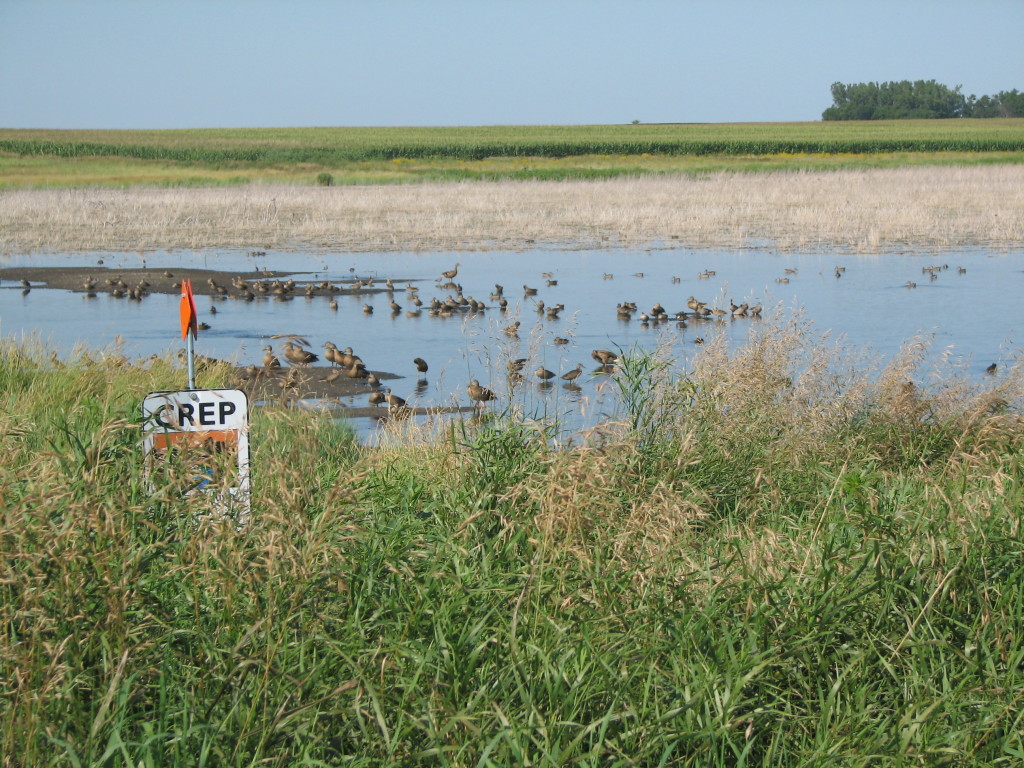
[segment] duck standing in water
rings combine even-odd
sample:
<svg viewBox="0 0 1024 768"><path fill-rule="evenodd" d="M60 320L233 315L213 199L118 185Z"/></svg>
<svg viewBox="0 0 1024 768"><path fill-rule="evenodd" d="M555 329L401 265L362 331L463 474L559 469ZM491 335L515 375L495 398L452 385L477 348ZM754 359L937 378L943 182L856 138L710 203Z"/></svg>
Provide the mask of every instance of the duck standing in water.
<svg viewBox="0 0 1024 768"><path fill-rule="evenodd" d="M583 364L579 363L576 368L567 372L561 376L562 379L570 383L575 383L576 379L582 374L583 368Z"/></svg>
<svg viewBox="0 0 1024 768"><path fill-rule="evenodd" d="M426 361L419 357L418 357L413 360L419 374L421 380L426 378L426 376L429 367Z"/></svg>

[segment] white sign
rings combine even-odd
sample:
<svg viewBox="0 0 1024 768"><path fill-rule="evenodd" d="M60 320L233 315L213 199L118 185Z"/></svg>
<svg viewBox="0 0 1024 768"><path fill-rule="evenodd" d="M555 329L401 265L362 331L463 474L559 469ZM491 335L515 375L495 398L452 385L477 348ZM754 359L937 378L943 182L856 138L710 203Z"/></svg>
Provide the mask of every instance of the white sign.
<svg viewBox="0 0 1024 768"><path fill-rule="evenodd" d="M180 452L194 469L183 491L187 494L198 492L214 492L218 512L231 515L243 523L247 520L250 510L248 399L243 391L224 389L150 393L143 402L144 457L148 476L159 469L161 461L166 462L173 451Z"/></svg>

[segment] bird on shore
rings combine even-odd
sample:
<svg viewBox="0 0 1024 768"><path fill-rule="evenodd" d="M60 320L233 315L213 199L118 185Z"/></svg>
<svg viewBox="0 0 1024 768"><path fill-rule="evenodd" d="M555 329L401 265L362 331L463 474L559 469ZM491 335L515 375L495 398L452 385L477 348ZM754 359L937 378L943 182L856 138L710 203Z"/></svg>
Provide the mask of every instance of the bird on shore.
<svg viewBox="0 0 1024 768"><path fill-rule="evenodd" d="M406 400L394 394L390 388L388 389L383 390L385 400L388 406L389 413L405 408L406 404Z"/></svg>
<svg viewBox="0 0 1024 768"><path fill-rule="evenodd" d="M288 373L277 383L283 394L287 394L289 391L297 396L299 387L301 383L296 369L292 368L288 370Z"/></svg>
<svg viewBox="0 0 1024 768"><path fill-rule="evenodd" d="M339 365L345 368L350 368L354 362L362 362L361 358L354 354L351 347L346 347L343 351L335 353L335 358Z"/></svg>
<svg viewBox="0 0 1024 768"><path fill-rule="evenodd" d="M352 379L365 378L369 375L363 363L358 360L354 360L350 367L346 371L345 376Z"/></svg>
<svg viewBox="0 0 1024 768"><path fill-rule="evenodd" d="M267 369L280 368L281 364L278 358L273 353L272 346L268 345L263 347L264 352L263 361L263 366Z"/></svg>
<svg viewBox="0 0 1024 768"><path fill-rule="evenodd" d="M340 353L336 346L333 342L327 341L324 345L325 350L324 353L324 358L332 364L332 366L336 364L340 364Z"/></svg>
<svg viewBox="0 0 1024 768"><path fill-rule="evenodd" d="M308 365L319 360L318 355L302 348L291 342L286 342L284 346L285 357L294 365Z"/></svg>
<svg viewBox="0 0 1024 768"><path fill-rule="evenodd" d="M485 407L485 403L495 399L495 395L492 390L479 384L478 379L473 379L467 387L467 393L471 400L475 401L481 407Z"/></svg>
<svg viewBox="0 0 1024 768"><path fill-rule="evenodd" d="M342 375L344 369L338 368L334 368L329 372L327 376L321 380L326 383L331 383L335 381Z"/></svg>

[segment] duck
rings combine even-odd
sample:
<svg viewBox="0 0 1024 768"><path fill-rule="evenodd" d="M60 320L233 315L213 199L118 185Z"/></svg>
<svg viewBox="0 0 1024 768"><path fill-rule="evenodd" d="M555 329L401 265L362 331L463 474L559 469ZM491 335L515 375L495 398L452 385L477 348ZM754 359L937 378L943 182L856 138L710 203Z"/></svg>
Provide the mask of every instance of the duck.
<svg viewBox="0 0 1024 768"><path fill-rule="evenodd" d="M327 341L324 345L325 350L324 354L324 358L332 364L340 364L340 353L333 342Z"/></svg>
<svg viewBox="0 0 1024 768"><path fill-rule="evenodd" d="M580 363L573 369L562 375L561 378L566 381L572 383L582 374L584 364Z"/></svg>
<svg viewBox="0 0 1024 768"><path fill-rule="evenodd" d="M995 375L997 371L997 364L993 362L988 366L986 367L985 372L990 375Z"/></svg>
<svg viewBox="0 0 1024 768"><path fill-rule="evenodd" d="M370 405L377 407L386 402L386 394L382 391L375 391L370 393L369 397L369 401Z"/></svg>
<svg viewBox="0 0 1024 768"><path fill-rule="evenodd" d="M615 363L619 359L617 354L608 350L597 349L592 351L591 355L593 359L602 365L610 365Z"/></svg>
<svg viewBox="0 0 1024 768"><path fill-rule="evenodd" d="M366 378L368 375L364 364L358 360L354 360L350 367L346 371L345 375L351 379Z"/></svg>
<svg viewBox="0 0 1024 768"><path fill-rule="evenodd" d="M429 367L426 361L419 357L416 357L413 361L421 378L425 378L427 372Z"/></svg>
<svg viewBox="0 0 1024 768"><path fill-rule="evenodd" d="M284 344L285 356L293 365L308 365L319 360L319 356L290 342Z"/></svg>
<svg viewBox="0 0 1024 768"><path fill-rule="evenodd" d="M268 345L263 347L264 354L263 359L263 365L265 369L280 368L281 364L278 358L273 353L272 346Z"/></svg>
<svg viewBox="0 0 1024 768"><path fill-rule="evenodd" d="M392 390L389 388L384 390L383 390L385 402L388 404L389 411L404 408L406 405L406 400L398 396L393 394Z"/></svg>
<svg viewBox="0 0 1024 768"><path fill-rule="evenodd" d="M296 369L289 369L288 373L278 382L278 385L284 394L289 390L296 395L300 382Z"/></svg>
<svg viewBox="0 0 1024 768"><path fill-rule="evenodd" d="M555 377L557 375L555 373L541 366L534 373L536 377L544 381L550 380L550 379Z"/></svg>
<svg viewBox="0 0 1024 768"><path fill-rule="evenodd" d="M354 354L351 347L347 347L340 352L336 352L335 357L338 364L345 368L350 368L355 361L362 362L361 358Z"/></svg>
<svg viewBox="0 0 1024 768"><path fill-rule="evenodd" d="M473 379L467 387L467 393L470 398L484 408L485 403L495 399L495 394L491 389L481 386L477 379Z"/></svg>
<svg viewBox="0 0 1024 768"><path fill-rule="evenodd" d="M523 369L527 361L526 357L525 358L509 359L506 364L507 371L510 373L518 373Z"/></svg>
<svg viewBox="0 0 1024 768"><path fill-rule="evenodd" d="M461 265L460 263L456 262L455 266L450 270L445 271L441 273L441 278L446 280L450 280L457 276L458 270Z"/></svg>
<svg viewBox="0 0 1024 768"><path fill-rule="evenodd" d="M321 380L326 383L331 383L338 379L343 373L343 369L339 368L335 368L329 372L327 376Z"/></svg>

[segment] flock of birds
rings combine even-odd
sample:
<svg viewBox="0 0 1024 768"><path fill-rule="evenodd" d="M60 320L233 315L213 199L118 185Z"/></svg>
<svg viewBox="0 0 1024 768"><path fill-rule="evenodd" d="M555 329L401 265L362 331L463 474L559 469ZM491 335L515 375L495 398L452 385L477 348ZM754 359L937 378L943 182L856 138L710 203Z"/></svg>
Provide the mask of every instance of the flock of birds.
<svg viewBox="0 0 1024 768"><path fill-rule="evenodd" d="M461 264L457 262L452 269L441 272L437 280L438 289L449 292L444 298L420 299L420 288L412 283L404 285L406 307L399 303L393 279L359 278L353 274L350 283L325 280L300 284L292 278L281 280L264 268L258 280L235 276L227 285L209 277L204 290L213 300L231 298L252 301L263 298L286 302L297 296L327 296L330 310L338 311L337 294L383 295L392 315L418 316L422 313L439 317L477 313L495 309L504 314L510 308L503 285L496 284L488 297L490 304L463 293L463 287L456 282ZM269 337L272 342L264 346L261 365L250 364L240 373L243 380L255 381L272 377L284 396L299 396L314 374L310 367L323 360L331 366L321 381L329 384L343 378L366 386L371 406L386 406L388 415L398 417L413 412L407 400L394 393L351 347L341 349L331 341L324 342L321 355L312 351L309 341L297 335L288 334ZM689 296L684 309L669 311L659 301L642 311L635 302L625 301L616 304L616 317L621 321L637 321L645 326L671 322L681 327L705 321L745 318L760 319L763 305L730 301L723 307ZM143 278L131 285L119 276L107 278L102 289L114 297L140 301L150 292L151 284ZM584 365L580 363L561 375L540 365L531 374L543 386L550 386L557 377L568 388L578 390L577 380L583 375ZM539 298L539 288L523 284L523 299L532 302L539 316L553 321L566 309L562 303L549 305ZM496 399L495 391L474 378L466 386L466 395L475 407L483 408ZM594 374L613 372L620 356L608 349L593 349L590 356L597 364ZM508 359L505 372L511 384L527 380L528 357ZM418 392L422 392L430 365L420 356L411 361L419 376ZM80 287L87 297L94 297L101 286L95 277L87 277ZM934 281L949 265L922 267L924 278ZM518 339L522 321L515 320L502 328L507 337ZM797 268L786 268L776 282L785 283L797 274ZM552 273L541 273L547 287L558 285ZM570 344L570 338L555 335L551 342L556 345ZM376 310L370 298L361 308L368 316ZM715 277L713 269L697 273L699 281ZM847 268L835 266L835 278L843 278ZM24 294L33 289L28 280L20 280ZM692 342L703 345L704 339L697 335ZM163 278L173 278L171 271L163 271ZM916 288L916 282L907 281L906 288ZM967 269L957 266L956 273L965 274ZM994 375L996 366L992 364L986 371ZM682 282L680 277L672 277L672 284ZM201 330L209 328L208 323L200 323ZM215 302L209 312L217 314ZM615 275L603 273L607 281ZM641 271L632 276L645 277Z"/></svg>
<svg viewBox="0 0 1024 768"><path fill-rule="evenodd" d="M372 406L386 406L389 415L395 417L407 416L413 410L407 401L382 384L381 379L350 346L341 349L332 341L324 341L322 353L313 352L309 340L293 334L280 334L269 337L278 349L271 343L264 345L261 365L249 364L241 374L243 380L256 381L263 377L273 377L284 396L297 396L309 382L310 367L323 361L331 365L321 382L332 383L343 378L366 385L369 389L368 403ZM335 295L344 292L383 290L392 314L397 316L404 310L395 298L396 286L391 278L379 282L374 278L357 278L347 286L321 281L301 286L292 279L252 282L237 277L232 286L245 300L253 300L257 293L269 294L280 300L288 300L295 295L329 295L329 308L337 310ZM461 264L457 263L454 267L441 273L437 281L440 289L453 291L444 299L433 298L426 305L419 297L419 287L409 283L404 287L411 307L405 314L415 316L426 310L428 315L444 317L460 313L481 313L496 306L501 313L509 309L503 286L497 284L490 296L491 306L463 294L462 286L452 281L457 277ZM562 375L541 366L531 373L544 386L559 378L567 388L579 390L576 380L583 374L584 365L580 363ZM475 407L482 408L496 399L495 391L474 377L466 387L466 394ZM594 349L590 355L599 364L595 372L611 373L619 358L618 353L604 349ZM529 358L513 358L506 362L506 375L511 383L524 382L529 374L525 371ZM411 360L419 378L418 391L422 391L430 366L421 356ZM545 306L542 301L534 300L538 313L549 319L556 319L565 305ZM208 283L214 295L228 296L228 290L211 279ZM515 321L504 329L510 337L516 338L521 322ZM524 297L537 296L538 289L524 285ZM558 284L550 273L543 273L547 286ZM364 313L373 314L374 306L368 302L361 308ZM570 339L555 336L553 344L567 344ZM652 311L655 323L661 320L657 305ZM641 322L651 322L650 317L642 315Z"/></svg>
<svg viewBox="0 0 1024 768"><path fill-rule="evenodd" d="M395 296L399 288L392 279L356 278L348 285L322 281L299 285L293 279L249 281L237 277L231 287L244 299L252 300L261 294L285 301L296 295L329 296L328 307L337 311L337 293L382 292L392 315L419 316L422 312L439 317L479 313L492 309L505 313L510 309L504 286L496 284L488 297L490 304L464 294L462 285L456 282L462 263L456 263L451 269L441 272L436 282L441 291L450 291L446 297L422 301L419 286L407 282L404 288L408 310ZM316 363L326 361L332 369L320 381L330 383L342 378L365 384L369 389L369 405L387 406L389 415L400 416L411 412L408 402L383 384L380 379L350 347L341 349L331 341L324 342L322 355L312 351L309 340L289 334L269 337L280 345L277 351L271 343L263 347L262 366L248 365L242 378L255 380L262 376L274 376L284 394L297 395L308 381L303 372ZM672 322L683 328L689 323L728 318L760 318L763 310L761 304L729 302L727 310L690 296L686 302L686 308L670 312L658 301L647 310L640 310L635 302L627 301L616 304L616 315L619 321L636 320L644 326ZM510 384L519 384L532 376L542 387L550 387L557 378L570 391L580 391L577 381L584 373L583 362L561 374L542 366L527 372L528 357L507 360L505 372ZM550 320L557 320L566 307L561 303L549 305L539 298L540 288L523 284L523 298L532 302L538 316ZM495 391L473 378L466 387L466 394L475 407L483 408L496 398ZM607 349L593 349L590 356L597 364L594 374L611 374L619 360L617 353ZM507 337L518 340L523 321L515 320L502 328ZM429 369L428 363L419 356L412 361L423 384ZM226 295L229 289L209 279L212 294ZM559 283L549 271L540 274L548 288ZM570 344L569 337L555 335L551 342L556 345ZM364 314L373 314L376 306L368 301L361 306ZM697 275L701 279L712 277L715 272L707 270ZM703 338L697 337L693 342L703 345ZM605 272L604 280L615 276ZM634 273L634 277L642 278L644 273ZM681 282L681 278L673 278L672 283Z"/></svg>
<svg viewBox="0 0 1024 768"><path fill-rule="evenodd" d="M407 309L397 301L395 282L389 278L380 283L371 278L355 279L350 288L357 290L383 287L390 312L394 316L404 312L414 317L422 313L444 317L460 313L480 313L494 308L503 313L509 309L504 287L497 283L489 296L490 304L463 293L462 286L456 282L461 264L457 262L454 267L441 273L437 280L438 288L451 291L445 298L434 298L425 303L419 298L420 288L410 283L405 286ZM716 305L689 295L683 309L669 311L659 301L642 311L635 302L625 301L616 304L616 317L622 321L637 321L645 326L672 322L682 327L707 321L745 318L760 319L763 313L762 303L728 301L727 305ZM408 412L409 404L389 388L381 386L380 380L349 347L341 350L331 342L325 342L323 357L334 369L323 379L328 382L344 377L365 382L370 388L369 399L370 405L387 405L389 414L398 415ZM282 354L295 370L319 361L321 357L307 349L308 341L290 336L282 345ZM312 283L300 288L290 281L272 281L265 289L279 296L299 292L310 296L342 290L328 282ZM562 375L541 366L532 371L533 379L548 387L557 377L568 388L578 390L577 380L583 375L584 365L580 363ZM523 298L532 302L539 316L556 320L566 307L562 304L549 305L539 298L540 288L523 284ZM495 391L473 378L466 387L466 395L479 408L496 399ZM594 374L614 372L619 354L607 349L593 349L590 355L597 364ZM513 384L529 379L528 358L514 358L507 361L506 375ZM264 348L263 371L281 367L273 348L269 345ZM518 340L523 321L515 320L502 328L507 337ZM948 265L923 267L922 272L929 280L936 280L941 272L950 269ZM423 382L429 369L427 362L418 356L413 362ZM785 268L776 282L787 283L798 274L798 268ZM290 372L281 381L282 388L295 389L299 380ZM548 287L558 284L553 274L545 272L541 275ZM556 334L551 341L554 345L569 344L570 339ZM699 281L716 276L713 269L697 273ZM836 266L833 273L838 280L846 274L846 267ZM376 309L370 302L363 305L363 313L372 314ZM692 341L700 346L705 340L698 335ZM957 267L957 274L966 274L966 268ZM604 279L614 279L614 274L604 273ZM683 279L673 276L672 283L680 283ZM330 307L336 309L336 301L332 297ZM986 371L995 374L994 363ZM645 275L638 271L633 277L641 278ZM250 374L259 373L250 365Z"/></svg>

